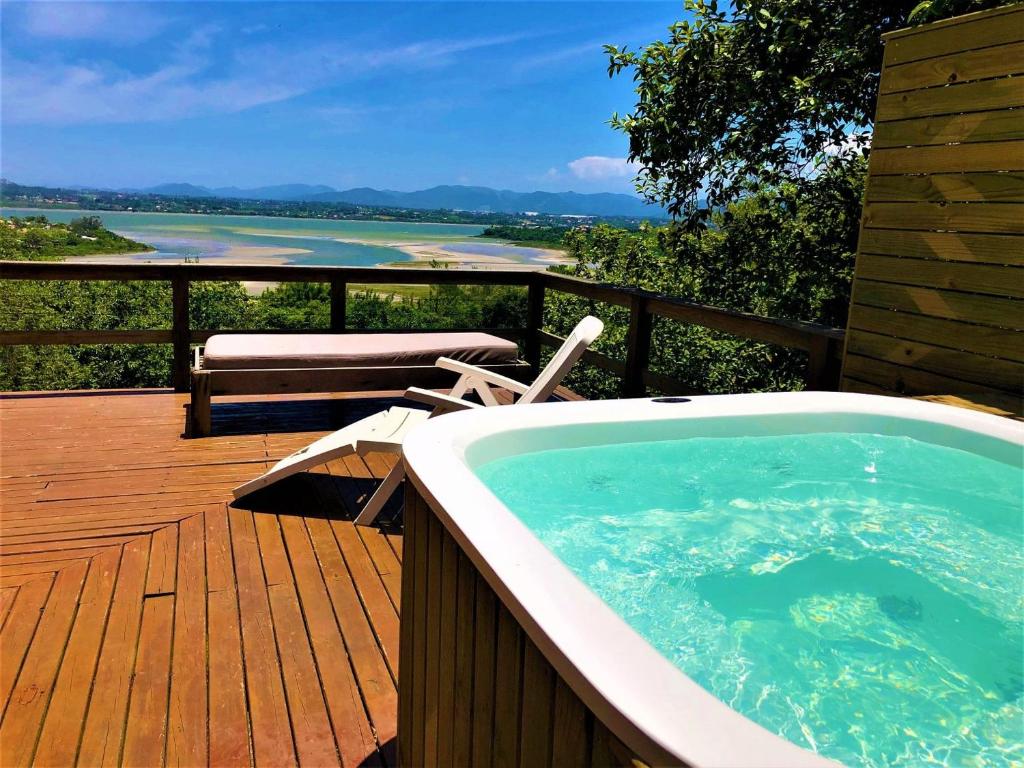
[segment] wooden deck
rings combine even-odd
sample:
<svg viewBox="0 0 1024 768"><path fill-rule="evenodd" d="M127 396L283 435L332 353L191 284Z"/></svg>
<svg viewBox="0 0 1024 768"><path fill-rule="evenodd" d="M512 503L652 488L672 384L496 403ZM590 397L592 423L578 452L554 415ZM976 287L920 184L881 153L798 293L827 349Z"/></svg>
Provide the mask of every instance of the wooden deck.
<svg viewBox="0 0 1024 768"><path fill-rule="evenodd" d="M401 535L388 528L355 528L350 519L394 459L383 455L341 460L292 480L241 508L229 507L230 488L318 436L390 404L364 395L313 401L263 399L215 408L215 438L182 440L185 396L163 391L0 395L0 703L0 766L27 765L272 765L395 765Z"/></svg>

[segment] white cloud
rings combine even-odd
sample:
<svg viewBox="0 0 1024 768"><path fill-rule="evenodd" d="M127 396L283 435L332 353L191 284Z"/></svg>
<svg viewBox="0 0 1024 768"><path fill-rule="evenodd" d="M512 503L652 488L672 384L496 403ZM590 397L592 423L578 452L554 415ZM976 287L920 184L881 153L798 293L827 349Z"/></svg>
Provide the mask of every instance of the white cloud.
<svg viewBox="0 0 1024 768"><path fill-rule="evenodd" d="M594 181L629 178L635 175L638 169L638 165L630 162L623 158L619 158L603 156L584 156L567 164L570 171L576 178L586 181Z"/></svg>
<svg viewBox="0 0 1024 768"><path fill-rule="evenodd" d="M144 73L128 72L104 63L79 63L62 66L42 65L6 57L4 63L4 120L11 124L47 124L104 123L166 120L202 114L235 112L251 107L288 98L302 91L294 85L279 81L265 81L258 71L206 79L202 77L212 65L210 51L219 30L211 26L198 28L174 47L165 65Z"/></svg>
<svg viewBox="0 0 1024 768"><path fill-rule="evenodd" d="M224 43L215 27L202 27L172 48L165 63L147 72L127 71L104 62L82 61L60 63L24 61L5 54L3 64L3 119L10 124L64 124L163 121L203 115L231 113L288 99L382 69L411 70L447 66L462 52L515 42L523 36L511 35L447 40L436 39L366 50L339 41L296 49L267 44L237 47L226 62L214 60L214 43Z"/></svg>
<svg viewBox="0 0 1024 768"><path fill-rule="evenodd" d="M124 44L140 42L156 35L167 25L168 20L145 7L120 3L58 2L43 2L38 1L20 4L22 28L29 34L36 37L67 40L78 39L92 39Z"/></svg>

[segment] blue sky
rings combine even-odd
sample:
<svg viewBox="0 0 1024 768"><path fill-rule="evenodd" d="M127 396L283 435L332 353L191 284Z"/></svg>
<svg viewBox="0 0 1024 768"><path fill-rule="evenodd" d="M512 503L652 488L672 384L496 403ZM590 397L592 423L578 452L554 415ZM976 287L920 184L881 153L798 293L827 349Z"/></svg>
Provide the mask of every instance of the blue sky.
<svg viewBox="0 0 1024 768"><path fill-rule="evenodd" d="M299 182L412 190L445 183L482 185L519 190L632 191L626 138L606 125L612 111L627 112L635 102L629 75L608 79L602 43L638 46L666 36L666 28L682 15L681 3L620 2L290 3L100 3L2 2L0 169L4 177L23 183L123 187L171 182L249 186Z"/></svg>

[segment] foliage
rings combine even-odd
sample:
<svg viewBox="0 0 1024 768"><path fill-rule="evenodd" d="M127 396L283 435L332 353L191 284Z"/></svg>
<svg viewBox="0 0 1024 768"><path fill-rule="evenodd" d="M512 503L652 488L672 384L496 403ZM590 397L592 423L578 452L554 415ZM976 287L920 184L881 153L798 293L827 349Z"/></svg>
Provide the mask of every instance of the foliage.
<svg viewBox="0 0 1024 768"><path fill-rule="evenodd" d="M655 42L637 52L608 45L610 75L632 71L638 100L630 115L613 115L611 124L629 136L629 158L640 165L636 188L645 196L695 225L713 210L743 195L751 180L770 185L808 180L819 169L848 165L867 149L882 60L881 34L907 25L909 15L916 10L915 23L1005 4L995 0L783 0L741 0L721 4L713 0L685 0L692 18L672 24L668 40ZM706 196L706 207L700 206L700 195Z"/></svg>
<svg viewBox="0 0 1024 768"><path fill-rule="evenodd" d="M124 237L103 228L100 219L95 216L85 216L74 220L68 224L52 222L41 216L0 218L0 260L60 260L68 256L152 251L151 247Z"/></svg>
<svg viewBox="0 0 1024 768"><path fill-rule="evenodd" d="M503 286L469 286L433 285L427 296L397 300L395 296L385 296L370 291L357 293L349 297L346 319L349 327L355 329L414 328L433 329L456 328L515 328L524 326L526 315L525 294L523 289Z"/></svg>
<svg viewBox="0 0 1024 768"><path fill-rule="evenodd" d="M845 323L865 166L860 162L850 174L831 169L805 185L784 184L777 187L752 186L745 197L712 214L707 231L699 234L676 227L643 227L636 234L605 226L575 230L566 235L566 249L576 260L573 275L680 296L694 301L766 316L815 321L838 327ZM654 324L652 368L684 382L690 389L717 392L795 389L802 387L804 354L739 339L705 329L662 320ZM606 329L596 348L623 360L628 319L625 309L603 309ZM546 321L564 334L590 307L580 299L557 295L546 302ZM571 385L590 396L614 394L618 386L614 376L591 369L584 374L575 373ZM846 240L838 238L836 232L846 233Z"/></svg>
<svg viewBox="0 0 1024 768"><path fill-rule="evenodd" d="M556 226L524 226L501 225L487 227L478 237L498 238L510 241L515 245L530 247L539 247L557 249L563 248L563 239L569 228Z"/></svg>
<svg viewBox="0 0 1024 768"><path fill-rule="evenodd" d="M0 281L0 325L9 330L143 330L167 328L171 310L169 284L156 282L88 282ZM150 386L162 385L169 375L170 349L160 345L90 345L78 347L58 346L20 346L0 348L0 390L75 389Z"/></svg>

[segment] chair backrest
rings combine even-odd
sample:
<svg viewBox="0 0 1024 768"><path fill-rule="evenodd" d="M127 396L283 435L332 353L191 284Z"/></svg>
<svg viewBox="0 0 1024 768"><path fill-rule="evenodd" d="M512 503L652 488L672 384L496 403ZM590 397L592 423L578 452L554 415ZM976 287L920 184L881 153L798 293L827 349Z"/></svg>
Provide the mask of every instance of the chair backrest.
<svg viewBox="0 0 1024 768"><path fill-rule="evenodd" d="M603 330L603 322L594 316L586 316L575 328L532 384L516 403L523 404L546 401L551 395L571 368L580 358L589 346Z"/></svg>

